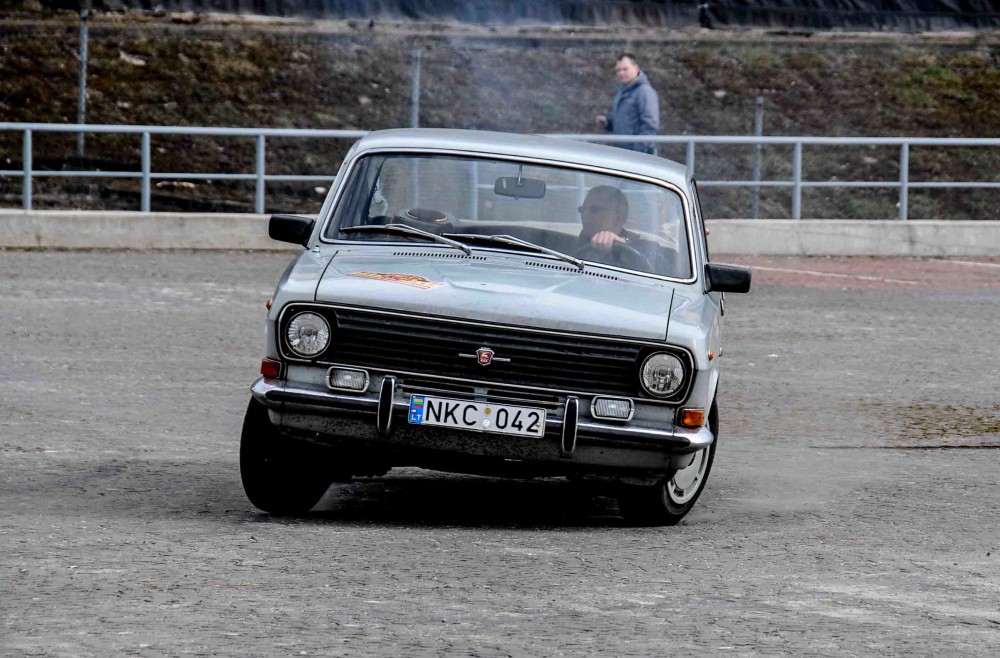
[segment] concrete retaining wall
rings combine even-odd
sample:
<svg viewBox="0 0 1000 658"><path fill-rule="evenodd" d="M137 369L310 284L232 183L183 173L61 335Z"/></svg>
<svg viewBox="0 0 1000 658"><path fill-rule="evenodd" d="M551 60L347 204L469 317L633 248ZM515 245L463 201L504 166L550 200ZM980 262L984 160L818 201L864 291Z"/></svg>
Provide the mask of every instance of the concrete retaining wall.
<svg viewBox="0 0 1000 658"><path fill-rule="evenodd" d="M929 256L1000 256L1000 221L953 221L777 220L712 220L708 223L711 251L722 254ZM269 240L267 236L267 215L245 214L152 213L85 211L40 211L0 210L0 247L27 248L297 250L301 248Z"/></svg>
<svg viewBox="0 0 1000 658"><path fill-rule="evenodd" d="M302 248L270 240L267 229L268 216L248 214L149 213L89 211L18 211L1 210L0 215L0 247L106 249L178 249L293 250Z"/></svg>
<svg viewBox="0 0 1000 658"><path fill-rule="evenodd" d="M910 256L919 257L962 256L1000 257L1000 221L877 220L711 220L706 223L710 231L709 244L711 250L718 253L788 255Z"/></svg>

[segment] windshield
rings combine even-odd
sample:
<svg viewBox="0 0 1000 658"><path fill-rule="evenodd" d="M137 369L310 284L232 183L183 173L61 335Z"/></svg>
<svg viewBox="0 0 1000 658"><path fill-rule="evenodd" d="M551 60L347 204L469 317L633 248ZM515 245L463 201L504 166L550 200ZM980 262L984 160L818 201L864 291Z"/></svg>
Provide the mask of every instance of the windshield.
<svg viewBox="0 0 1000 658"><path fill-rule="evenodd" d="M449 156L392 154L363 157L354 170L323 237L340 240L394 242L432 241L433 237L398 230L399 225L415 228L470 245L533 251L530 247L492 236L507 236L578 259L675 278L692 277L684 207L677 191L631 179L559 167L489 159ZM361 226L372 227L364 230L341 230ZM396 225L382 230L374 227Z"/></svg>

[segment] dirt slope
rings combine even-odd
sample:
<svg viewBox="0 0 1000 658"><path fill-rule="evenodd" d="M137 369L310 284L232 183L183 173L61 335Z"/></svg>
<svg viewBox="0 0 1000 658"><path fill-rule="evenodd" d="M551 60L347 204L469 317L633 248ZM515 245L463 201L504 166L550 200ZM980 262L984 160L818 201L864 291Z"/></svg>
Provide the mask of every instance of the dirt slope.
<svg viewBox="0 0 1000 658"><path fill-rule="evenodd" d="M684 134L747 134L753 130L753 98L764 97L764 134L1000 137L1000 39L993 35L904 36L780 35L757 33L446 26L342 22L317 23L224 17L97 15L91 23L88 123L259 126L371 129L409 125L412 50L422 53L420 125L528 132L590 132L594 114L606 111L614 90L610 67L617 52L632 50L662 95L662 132ZM75 122L77 101L77 26L75 14L9 13L0 18L0 121ZM162 171L252 171L252 139L154 139L154 169ZM806 151L805 179L898 180L898 150L885 147ZM998 180L998 150L978 149L912 150L910 179ZM52 178L37 181L36 206L75 206L135 208L137 188L122 180L104 187ZM806 190L803 209L807 216L895 217L895 191ZM912 217L997 219L996 192L914 191L910 203ZM270 173L332 173L348 144L342 142L310 143L270 140L267 166ZM154 198L154 210L180 207L249 208L253 195L251 185L214 182L187 189L163 185ZM91 136L87 143L88 167L138 169L139 139L127 136ZM750 148L705 148L698 151L699 178L750 177ZM312 185L273 185L268 188L267 209L315 210L321 197ZM66 167L73 154L73 136L40 136L35 137L36 166ZM747 216L748 191L709 189L706 211L713 216ZM790 147L764 149L764 179L790 178ZM21 135L0 133L0 165L20 168ZM762 216L789 216L789 193L765 190L760 208ZM0 206L20 205L20 179L0 179ZM683 160L683 149L664 149L663 155Z"/></svg>

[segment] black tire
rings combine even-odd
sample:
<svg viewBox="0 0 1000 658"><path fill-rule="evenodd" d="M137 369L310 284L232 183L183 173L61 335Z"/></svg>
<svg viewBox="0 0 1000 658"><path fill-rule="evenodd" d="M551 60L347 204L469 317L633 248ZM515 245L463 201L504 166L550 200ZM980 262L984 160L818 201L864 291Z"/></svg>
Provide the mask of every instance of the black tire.
<svg viewBox="0 0 1000 658"><path fill-rule="evenodd" d="M695 469L691 473L686 469L671 474L655 485L643 486L624 486L618 498L620 512L628 524L639 526L674 526L687 514L697 501L705 487L713 463L719 436L718 432L719 426L717 404L713 401L709 414L708 423L716 439L711 446L696 455L695 460L688 469ZM678 484L678 475L686 483L691 481L690 490L684 490Z"/></svg>
<svg viewBox="0 0 1000 658"><path fill-rule="evenodd" d="M240 470L243 487L248 498L255 507L275 515L292 515L306 513L320 500L330 485L332 478L320 465L323 460L316 458L318 449L282 436L270 421L266 407L252 398L247 409L242 430L240 450Z"/></svg>

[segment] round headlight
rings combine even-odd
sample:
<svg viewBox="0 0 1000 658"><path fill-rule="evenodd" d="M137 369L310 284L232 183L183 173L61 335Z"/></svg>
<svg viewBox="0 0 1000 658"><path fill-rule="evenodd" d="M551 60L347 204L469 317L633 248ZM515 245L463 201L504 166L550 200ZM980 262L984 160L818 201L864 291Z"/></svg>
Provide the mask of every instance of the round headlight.
<svg viewBox="0 0 1000 658"><path fill-rule="evenodd" d="M296 354L305 357L313 357L325 350L330 341L330 328L328 322L320 315L310 312L303 312L294 316L287 326L286 333L287 346Z"/></svg>
<svg viewBox="0 0 1000 658"><path fill-rule="evenodd" d="M683 364L679 358L671 354L665 353L656 353L651 355L644 361L640 373L640 380L643 388L650 394L657 397L666 397L675 393L682 385L684 378L684 369Z"/></svg>

